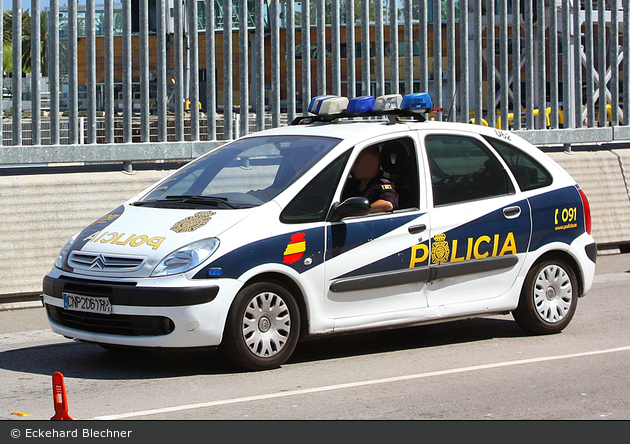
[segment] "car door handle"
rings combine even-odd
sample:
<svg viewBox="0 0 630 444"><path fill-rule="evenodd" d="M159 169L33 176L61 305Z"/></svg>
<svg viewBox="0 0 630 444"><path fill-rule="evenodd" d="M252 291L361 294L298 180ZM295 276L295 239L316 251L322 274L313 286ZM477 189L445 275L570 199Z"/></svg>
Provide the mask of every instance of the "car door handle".
<svg viewBox="0 0 630 444"><path fill-rule="evenodd" d="M418 225L410 226L407 231L411 234L417 234L425 231L427 227L426 226L425 224L422 224Z"/></svg>
<svg viewBox="0 0 630 444"><path fill-rule="evenodd" d="M503 209L503 213L505 217L509 219L518 217L521 213L521 208L518 206L513 206L511 207L507 207Z"/></svg>

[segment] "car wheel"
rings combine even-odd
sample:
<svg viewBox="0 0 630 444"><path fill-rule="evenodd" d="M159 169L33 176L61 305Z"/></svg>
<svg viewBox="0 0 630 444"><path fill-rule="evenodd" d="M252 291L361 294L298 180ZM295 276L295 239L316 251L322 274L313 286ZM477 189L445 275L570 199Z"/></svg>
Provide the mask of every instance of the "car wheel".
<svg viewBox="0 0 630 444"><path fill-rule="evenodd" d="M560 332L569 324L576 310L578 297L577 279L573 270L568 264L561 260L546 260L533 266L526 277L521 293L518 307L512 313L517 323L525 330L534 334L551 334Z"/></svg>
<svg viewBox="0 0 630 444"><path fill-rule="evenodd" d="M249 370L263 370L279 367L290 357L297 343L300 330L300 315L298 306L294 298L288 290L278 284L270 282L261 282L247 286L238 293L228 316L223 342L220 348L226 358L239 367Z"/></svg>

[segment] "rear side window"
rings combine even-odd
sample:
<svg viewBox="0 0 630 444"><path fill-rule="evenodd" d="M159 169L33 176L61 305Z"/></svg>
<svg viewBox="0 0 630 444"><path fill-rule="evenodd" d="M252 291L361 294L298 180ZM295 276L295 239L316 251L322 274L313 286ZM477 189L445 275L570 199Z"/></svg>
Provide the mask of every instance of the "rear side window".
<svg viewBox="0 0 630 444"><path fill-rule="evenodd" d="M496 150L507 164L515 178L521 190L526 191L547 186L552 183L552 177L550 173L528 154L513 146L501 140L490 137L484 137Z"/></svg>
<svg viewBox="0 0 630 444"><path fill-rule="evenodd" d="M433 199L435 206L486 198L507 194L513 192L513 186L499 160L484 144L477 140L462 136L440 135L433 135L425 137L425 144L429 162L432 179Z"/></svg>

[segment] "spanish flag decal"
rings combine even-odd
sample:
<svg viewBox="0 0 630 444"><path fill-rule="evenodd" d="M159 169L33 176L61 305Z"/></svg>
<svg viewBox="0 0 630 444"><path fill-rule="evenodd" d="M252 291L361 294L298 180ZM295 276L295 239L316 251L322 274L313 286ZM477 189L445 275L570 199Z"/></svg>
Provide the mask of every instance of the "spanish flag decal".
<svg viewBox="0 0 630 444"><path fill-rule="evenodd" d="M292 264L301 259L303 254L306 250L305 233L298 232L298 233L292 235L291 240L287 245L286 249L285 249L283 262L288 264Z"/></svg>

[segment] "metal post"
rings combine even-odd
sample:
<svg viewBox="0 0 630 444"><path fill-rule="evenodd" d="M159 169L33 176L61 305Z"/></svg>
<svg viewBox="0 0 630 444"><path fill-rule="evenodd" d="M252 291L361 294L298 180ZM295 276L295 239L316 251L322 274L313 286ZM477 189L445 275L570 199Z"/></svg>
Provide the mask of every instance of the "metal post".
<svg viewBox="0 0 630 444"><path fill-rule="evenodd" d="M398 16L398 8L397 1L390 1L389 8L390 48L390 71L391 93L394 94L399 94L399 55Z"/></svg>
<svg viewBox="0 0 630 444"><path fill-rule="evenodd" d="M14 0L12 14L13 19L12 24L12 31L13 35L12 46L12 59L13 71L12 75L13 85L12 110L12 137L13 145L22 145L22 0Z"/></svg>
<svg viewBox="0 0 630 444"><path fill-rule="evenodd" d="M86 42L87 46L86 63L87 110L87 143L92 144L96 143L96 61L95 19L95 0L87 0L86 5Z"/></svg>
<svg viewBox="0 0 630 444"><path fill-rule="evenodd" d="M32 0L31 5L32 14L31 17L31 107L31 143L34 145L41 145L41 28L40 5L40 0Z"/></svg>
<svg viewBox="0 0 630 444"><path fill-rule="evenodd" d="M104 90L105 114L105 143L114 143L114 130L115 126L114 119L115 108L114 85L114 29L113 0L105 0L104 6L105 16L105 31L104 35L105 57L105 86Z"/></svg>
<svg viewBox="0 0 630 444"><path fill-rule="evenodd" d="M240 111L239 116L240 128L239 135L247 135L249 132L249 45L247 15L247 0L239 0L239 95Z"/></svg>
<svg viewBox="0 0 630 444"><path fill-rule="evenodd" d="M59 79L60 72L59 71L59 5L57 1L52 1L50 5L49 26L49 34L50 38L49 47L48 69L50 86L50 145L58 145L60 140L59 133L59 92L60 88Z"/></svg>
<svg viewBox="0 0 630 444"><path fill-rule="evenodd" d="M217 136L216 129L217 92L216 83L216 70L215 47L216 42L215 35L215 14L214 10L215 0L206 0L205 8L206 14L206 98L207 104L206 108L208 125L208 140L216 140Z"/></svg>
<svg viewBox="0 0 630 444"><path fill-rule="evenodd" d="M223 135L223 139L230 140L233 138L233 82L232 59L233 55L232 44L232 0L223 0L223 55L224 59L223 64L223 113L224 118Z"/></svg>
<svg viewBox="0 0 630 444"><path fill-rule="evenodd" d="M346 37L347 47L346 51L347 55L347 95L349 99L356 97L356 57L355 46L356 42L355 35L356 30L355 13L354 1L346 1ZM305 108L308 104L304 104Z"/></svg>
<svg viewBox="0 0 630 444"><path fill-rule="evenodd" d="M190 140L195 141L199 140L199 57L198 34L198 23L197 0L188 0L188 38L189 50L188 54L189 64L189 89L188 96L190 99L189 111L190 123Z"/></svg>

